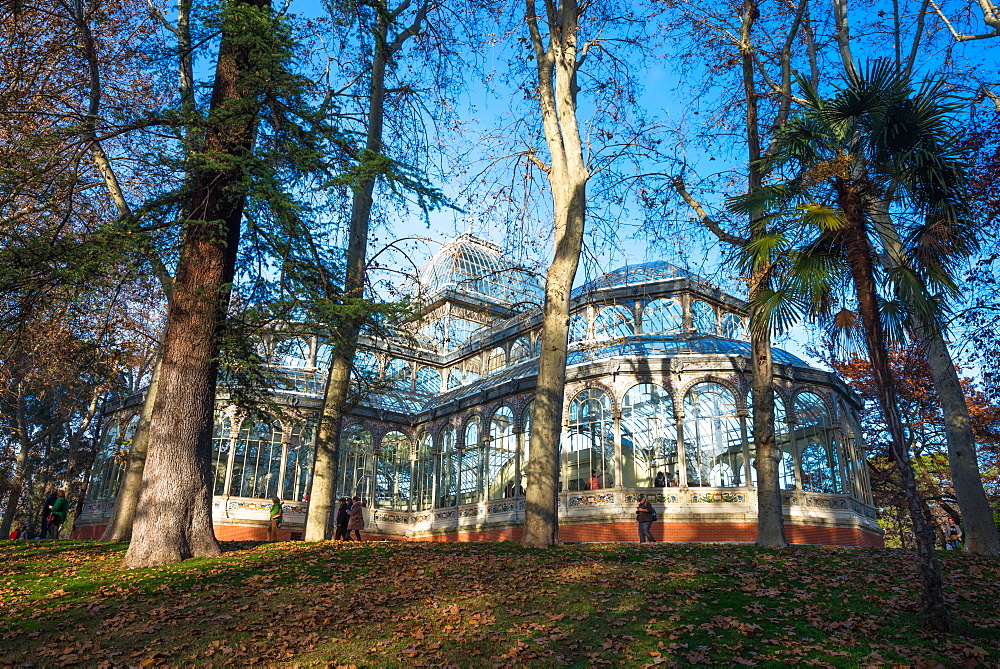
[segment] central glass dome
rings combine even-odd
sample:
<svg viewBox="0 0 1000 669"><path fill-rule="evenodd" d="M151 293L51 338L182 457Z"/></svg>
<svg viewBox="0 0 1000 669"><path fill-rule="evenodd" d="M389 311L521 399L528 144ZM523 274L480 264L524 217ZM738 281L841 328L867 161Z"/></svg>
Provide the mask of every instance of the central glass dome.
<svg viewBox="0 0 1000 669"><path fill-rule="evenodd" d="M511 304L522 302L538 302L542 294L538 279L522 267L516 266L505 257L500 247L471 233L464 233L443 246L419 271L419 286L425 296L430 297L447 290L473 295L494 303Z"/></svg>

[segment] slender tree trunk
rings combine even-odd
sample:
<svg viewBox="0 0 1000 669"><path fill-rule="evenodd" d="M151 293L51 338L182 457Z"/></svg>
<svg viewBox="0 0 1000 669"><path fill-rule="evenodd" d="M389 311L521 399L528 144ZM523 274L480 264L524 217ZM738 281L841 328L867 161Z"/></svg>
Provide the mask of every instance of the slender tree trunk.
<svg viewBox="0 0 1000 669"><path fill-rule="evenodd" d="M161 358L159 350L157 359L144 400L139 422L130 449L128 462L126 471L117 493L111 518L100 540L104 542L115 542L128 541L131 537L134 518L139 499L149 444L149 428L160 379Z"/></svg>
<svg viewBox="0 0 1000 669"><path fill-rule="evenodd" d="M784 533L782 508L778 477L781 452L776 443L774 424L774 399L773 366L770 342L770 323L760 309L752 306L750 320L752 379L752 429L757 470L757 502L758 508L757 545L764 548L784 548L788 546ZM754 77L753 45L751 39L751 32L759 12L756 0L744 0L740 35L743 84L747 102L746 115L748 150L748 192L753 193L761 188L763 181L760 161L762 157L756 88ZM768 268L755 268L748 284L751 304L770 287ZM768 233L762 216L752 214L749 227L751 240L759 238ZM746 475L750 477L750 466L747 462Z"/></svg>
<svg viewBox="0 0 1000 669"><path fill-rule="evenodd" d="M913 327L914 336L920 344L931 372L934 386L943 412L950 473L962 516L963 534L966 552L983 555L1000 555L1000 535L988 500L986 496L976 455L976 445L965 397L955 365L947 345L938 326L918 320ZM880 237L887 251L884 261L887 270L906 264L905 254L892 221L881 206L876 206L875 216Z"/></svg>
<svg viewBox="0 0 1000 669"><path fill-rule="evenodd" d="M533 0L526 0L526 12L537 68L540 112L551 163L547 170L552 194L555 235L554 254L546 279L541 336L541 346L530 442L531 457L527 464L526 508L522 545L546 549L558 541L557 506L559 459L567 355L570 295L580 257L585 226L586 186L590 175L585 163L576 116L576 77L579 64L577 38L581 9L574 0L563 0L550 18L547 49L539 29Z"/></svg>
<svg viewBox="0 0 1000 669"><path fill-rule="evenodd" d="M191 212L183 225L183 240L163 344L159 386L150 423L147 463L133 525L133 536L123 564L130 568L168 564L196 556L219 555L220 548L214 536L211 511L212 493L210 463L217 370L218 336L224 324L236 262L243 211L246 202L247 154L253 147L259 109L258 92L252 88L254 53L249 35L269 27L270 0L233 0L223 7L223 26L204 147L212 158L194 177ZM259 44L268 44L271 35L261 34Z"/></svg>
<svg viewBox="0 0 1000 669"><path fill-rule="evenodd" d="M353 362L362 323L367 316L363 306L368 238L375 177L371 176L355 185L352 200L344 288L345 302L355 302L362 311L333 333L333 354L319 422L315 458L304 537L307 542L331 538L339 463L340 432L347 405ZM387 40L387 14L383 11L379 16L376 30L369 95L368 129L364 159L372 159L382 151L385 85L385 69L390 55Z"/></svg>
<svg viewBox="0 0 1000 669"><path fill-rule="evenodd" d="M851 185L838 181L839 204L846 217L842 233L847 256L855 286L859 309L880 406L884 414L891 441L891 450L898 469L914 532L922 590L924 611L930 628L939 631L951 631L953 626L945 605L943 591L943 579L939 563L933 556L935 537L933 529L926 520L926 506L920 497L898 407L898 399L889 361L887 344L881 323L874 269L874 254L867 235L861 198Z"/></svg>
<svg viewBox="0 0 1000 669"><path fill-rule="evenodd" d="M19 452L14 461L14 470L11 484L8 490L8 497L0 525L0 538L6 538L10 533L14 517L17 510L27 473L28 455L28 448L22 444Z"/></svg>

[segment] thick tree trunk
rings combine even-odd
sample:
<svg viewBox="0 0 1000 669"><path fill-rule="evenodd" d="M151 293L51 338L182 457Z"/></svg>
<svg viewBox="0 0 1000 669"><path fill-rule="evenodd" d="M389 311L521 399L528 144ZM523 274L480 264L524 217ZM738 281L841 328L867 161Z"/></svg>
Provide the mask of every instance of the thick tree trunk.
<svg viewBox="0 0 1000 669"><path fill-rule="evenodd" d="M984 555L1000 555L1000 535L984 489L976 453L975 439L963 389L952 357L940 330L936 325L917 320L913 327L913 334L921 346L932 374L933 384L943 411L950 473L961 512L966 552ZM884 207L876 206L875 214L881 239L887 251L883 259L887 270L906 264L907 259L895 229Z"/></svg>
<svg viewBox="0 0 1000 669"><path fill-rule="evenodd" d="M194 176L191 211L183 226L183 238L163 345L159 385L150 422L147 463L133 525L133 536L123 564L130 568L168 564L196 556L219 555L220 548L214 536L211 513L212 491L210 465L217 370L218 334L224 323L236 262L243 211L246 201L247 153L252 150L259 111L258 93L246 81L256 76L251 34L269 28L270 0L233 0L223 7L223 26L204 147L211 159ZM261 34L260 44L267 44L270 36Z"/></svg>
<svg viewBox="0 0 1000 669"><path fill-rule="evenodd" d="M159 354L145 396L138 426L130 447L129 458L126 471L117 493L111 518L100 540L104 542L115 542L128 541L131 537L134 518L139 499L149 443L149 428L159 383L162 358Z"/></svg>
<svg viewBox="0 0 1000 669"><path fill-rule="evenodd" d="M852 186L838 181L839 204L846 217L842 233L848 261L855 286L859 310L879 401L890 435L892 454L899 472L914 532L922 590L924 612L930 627L938 631L951 631L953 625L946 608L943 592L943 579L939 563L933 556L935 538L934 531L927 521L926 506L919 494L898 408L898 400L888 356L887 344L881 323L874 269L874 253L868 240L861 199Z"/></svg>
<svg viewBox="0 0 1000 669"><path fill-rule="evenodd" d="M547 175L552 192L555 235L553 259L546 279L541 338L541 347L530 442L530 458L527 464L526 508L522 544L529 547L546 548L558 542L557 507L560 444L568 335L570 293L579 262L585 226L586 186L590 176L584 160L576 114L577 41L581 9L574 0L563 0L556 11L549 14L547 49L537 22L534 0L526 0L526 15L537 67L539 100L543 128L551 160Z"/></svg>

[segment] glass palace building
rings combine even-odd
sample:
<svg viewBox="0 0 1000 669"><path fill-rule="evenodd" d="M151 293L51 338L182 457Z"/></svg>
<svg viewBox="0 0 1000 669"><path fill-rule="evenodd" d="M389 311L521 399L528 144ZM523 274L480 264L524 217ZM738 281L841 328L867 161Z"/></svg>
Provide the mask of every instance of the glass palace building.
<svg viewBox="0 0 1000 669"><path fill-rule="evenodd" d="M660 515L653 534L667 541L754 541L756 537L756 473L749 397L751 378L744 303L667 262L655 262L621 268L575 289L572 297L558 502L562 541L636 540L635 509L638 494L649 495ZM431 541L518 539L523 524L532 401L538 365L541 289L538 279L509 263L499 247L465 233L445 246L419 271L420 312L404 330L384 338L364 337L355 361L355 400L341 435L338 495L358 495L368 500L366 536ZM835 374L813 368L788 352L773 349L777 387L775 428L782 452L779 473L789 541L798 543L881 547L883 534L876 520L857 415L862 402ZM215 527L220 539L265 538L270 496L285 500L283 538L299 538L305 520L314 445L314 425L325 383L331 348L317 337L278 334L263 344L273 366L287 382L274 389L274 400L285 408L280 419L271 423L246 417L219 395L213 454ZM142 401L137 396L114 414L93 474L78 536L97 536L107 522Z"/></svg>

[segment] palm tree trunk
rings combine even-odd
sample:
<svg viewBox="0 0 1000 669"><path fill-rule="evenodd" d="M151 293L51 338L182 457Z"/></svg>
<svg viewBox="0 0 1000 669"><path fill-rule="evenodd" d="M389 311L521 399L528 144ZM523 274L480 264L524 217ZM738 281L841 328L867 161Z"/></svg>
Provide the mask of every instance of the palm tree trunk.
<svg viewBox="0 0 1000 669"><path fill-rule="evenodd" d="M918 318L913 326L913 334L921 346L932 375L933 383L943 412L950 473L962 516L966 552L983 555L1000 555L1000 534L984 489L976 453L975 439L964 394L955 365L947 345L938 326ZM880 237L887 251L884 262L887 269L905 265L906 257L895 228L884 207L876 205L873 215L877 222Z"/></svg>
<svg viewBox="0 0 1000 669"><path fill-rule="evenodd" d="M925 516L926 507L917 490L916 479L905 438L903 424L898 411L898 399L889 361L887 344L880 317L874 267L874 254L867 236L861 198L853 186L838 180L837 185L839 203L845 216L845 223L841 233L854 284L868 352L880 405L885 417L891 441L891 451L899 472L914 532L922 590L924 613L931 628L938 631L951 631L953 626L944 601L942 575L939 562L933 557L935 535Z"/></svg>

